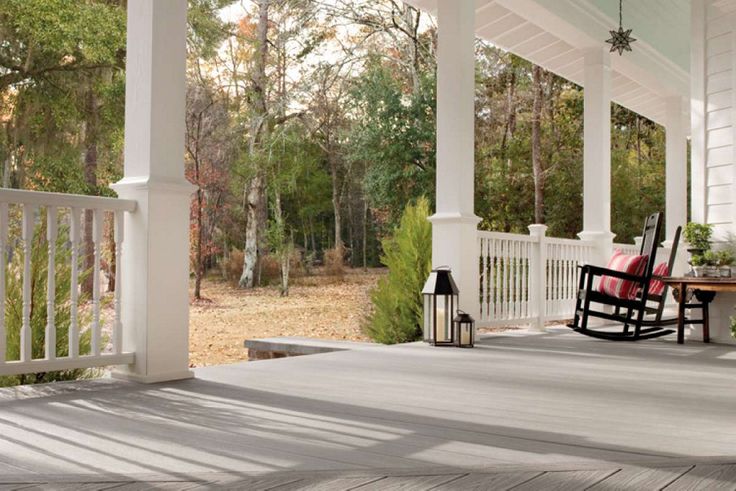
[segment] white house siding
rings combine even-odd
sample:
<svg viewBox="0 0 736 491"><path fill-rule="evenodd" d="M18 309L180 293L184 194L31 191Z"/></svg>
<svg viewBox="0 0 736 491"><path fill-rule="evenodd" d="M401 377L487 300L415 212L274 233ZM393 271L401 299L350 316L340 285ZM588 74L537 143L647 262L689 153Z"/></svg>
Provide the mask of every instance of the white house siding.
<svg viewBox="0 0 736 491"><path fill-rule="evenodd" d="M693 117L700 119L702 139L693 138L693 163L694 173L698 172L697 165L703 169L700 190L695 186L699 180L694 179L693 195L694 200L693 218L713 224L719 237L736 232L736 167L735 150L736 90L736 0L705 0L700 6L698 1L693 2L693 16L701 25L693 27L703 40L699 43L694 42L694 57L700 56L703 60L693 60L694 89L700 89L702 94L694 94L693 104L701 107L693 108ZM698 130L694 120L693 131ZM701 82L697 83L696 78L700 78Z"/></svg>
<svg viewBox="0 0 736 491"><path fill-rule="evenodd" d="M722 239L736 232L736 0L692 0L691 68L692 194L692 220L714 224L717 238ZM736 294L719 294L712 305L711 313L712 329L711 336L718 342L733 342L729 328L729 317L735 314Z"/></svg>

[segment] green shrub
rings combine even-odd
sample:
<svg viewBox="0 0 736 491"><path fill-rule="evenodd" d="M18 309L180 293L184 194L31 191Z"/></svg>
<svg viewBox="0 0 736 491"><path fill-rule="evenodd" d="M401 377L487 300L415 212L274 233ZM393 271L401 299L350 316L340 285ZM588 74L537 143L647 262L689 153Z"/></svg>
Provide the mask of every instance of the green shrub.
<svg viewBox="0 0 736 491"><path fill-rule="evenodd" d="M47 297L48 249L45 227L37 226L34 236L31 258L31 285L32 305L31 310L32 358L43 358L45 354L45 329L47 321ZM60 230L56 249L55 264L55 314L56 336L56 357L68 356L68 337L71 315L70 295L71 289L71 253L67 246L68 234L65 230ZM6 270L5 324L6 328L6 360L11 361L20 359L20 334L23 316L23 249L18 247L13 253ZM42 383L83 378L89 375L91 371L79 369L26 375L6 376L0 377L0 387L32 383ZM91 342L91 331L87 330L79 335L79 354L89 353ZM82 327L88 325L91 318L89 309L79 308L78 326ZM79 306L83 305L85 300L80 293ZM80 285L83 280L80 257Z"/></svg>
<svg viewBox="0 0 736 491"><path fill-rule="evenodd" d="M386 239L382 242L384 253L380 261L390 269L388 275L381 279L371 295L373 306L373 310L364 328L367 335L377 342L390 344L414 341L422 338L422 306L421 291L431 268L431 225L427 219L429 215L429 201L421 197L416 204L407 206L402 216L399 227L394 231L393 237Z"/></svg>

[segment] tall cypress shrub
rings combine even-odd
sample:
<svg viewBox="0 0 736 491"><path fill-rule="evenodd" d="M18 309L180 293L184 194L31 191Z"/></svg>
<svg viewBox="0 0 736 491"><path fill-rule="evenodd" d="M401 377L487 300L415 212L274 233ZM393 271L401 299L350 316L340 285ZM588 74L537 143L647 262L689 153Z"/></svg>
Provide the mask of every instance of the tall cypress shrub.
<svg viewBox="0 0 736 491"><path fill-rule="evenodd" d="M371 295L373 310L368 318L364 330L376 342L387 344L415 341L422 338L422 306L421 291L431 268L431 225L427 219L430 213L429 204L427 198L421 198L414 204L410 204L405 208L399 225L395 230L393 236L382 241L384 254L381 258L382 263L390 269L388 275L381 279Z"/></svg>

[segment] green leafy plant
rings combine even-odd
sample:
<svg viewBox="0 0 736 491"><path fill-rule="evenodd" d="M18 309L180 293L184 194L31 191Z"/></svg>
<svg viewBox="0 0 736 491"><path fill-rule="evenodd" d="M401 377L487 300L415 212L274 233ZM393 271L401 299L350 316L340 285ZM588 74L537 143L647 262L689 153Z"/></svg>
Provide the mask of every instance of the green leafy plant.
<svg viewBox="0 0 736 491"><path fill-rule="evenodd" d="M703 251L710 249L710 243L713 232L713 227L709 224L702 224L694 222L689 222L684 229L684 235L685 239L692 249Z"/></svg>
<svg viewBox="0 0 736 491"><path fill-rule="evenodd" d="M380 280L378 285L372 292L373 309L363 329L374 340L381 343L390 344L414 341L422 337L422 313L421 290L425 281L431 270L431 225L427 219L430 213L428 199L420 198L415 205L408 205L403 214L398 227L391 238L385 239L382 244L384 251L382 261L389 269L388 275Z"/></svg>
<svg viewBox="0 0 736 491"><path fill-rule="evenodd" d="M732 251L727 249L723 249L715 253L716 265L720 267L730 266L736 261L736 257Z"/></svg>
<svg viewBox="0 0 736 491"><path fill-rule="evenodd" d="M693 256L693 259L698 258L701 262L700 266L717 266L719 259L718 253L710 249L705 251L702 255Z"/></svg>
<svg viewBox="0 0 736 491"><path fill-rule="evenodd" d="M733 337L736 338L736 317L732 316L730 318L730 324L731 332Z"/></svg>
<svg viewBox="0 0 736 491"><path fill-rule="evenodd" d="M705 266L707 265L705 261L704 255L700 254L701 255L693 255L690 260L690 264L694 267L698 267Z"/></svg>
<svg viewBox="0 0 736 491"><path fill-rule="evenodd" d="M32 303L30 316L32 353L33 358L43 358L45 345L45 329L47 322L48 244L44 227L38 226L35 232L31 250L31 297ZM66 246L68 235L65 230L60 231L56 249L55 262L55 299L56 357L68 357L68 336L71 319L71 306L69 300L72 286L70 278L71 262L70 250ZM6 360L18 360L20 356L20 334L23 321L23 274L24 261L22 249L17 249L12 253L6 272L5 324L7 337ZM83 378L92 374L89 370L80 369L0 377L0 387L32 383L42 383ZM79 353L84 354L89 352L91 343L91 331L87 330L79 334ZM89 309L79 308L78 326L87 326L91 318ZM83 305L86 300L81 294L79 305Z"/></svg>

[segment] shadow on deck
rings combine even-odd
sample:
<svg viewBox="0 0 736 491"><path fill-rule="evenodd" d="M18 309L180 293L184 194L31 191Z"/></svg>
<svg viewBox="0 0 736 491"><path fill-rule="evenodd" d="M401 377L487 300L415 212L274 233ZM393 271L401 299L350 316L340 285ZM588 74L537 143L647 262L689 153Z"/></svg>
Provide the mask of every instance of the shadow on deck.
<svg viewBox="0 0 736 491"><path fill-rule="evenodd" d="M589 486L608 479L626 469L670 469L692 477L696 464L728 463L736 453L736 425L732 414L736 403L736 351L735 347L655 341L628 344L597 341L560 329L548 334L508 333L484 337L475 350L436 348L414 344L202 368L196 371L197 379L148 386L113 380L88 381L31 388L21 397L5 389L0 396L0 482L58 481L106 479L121 483L131 479L190 480L192 485L246 478L251 483L291 478L295 482L359 478L387 489L387 476L418 475L447 477L446 481L431 480L422 489L500 471L548 480L572 470Z"/></svg>

